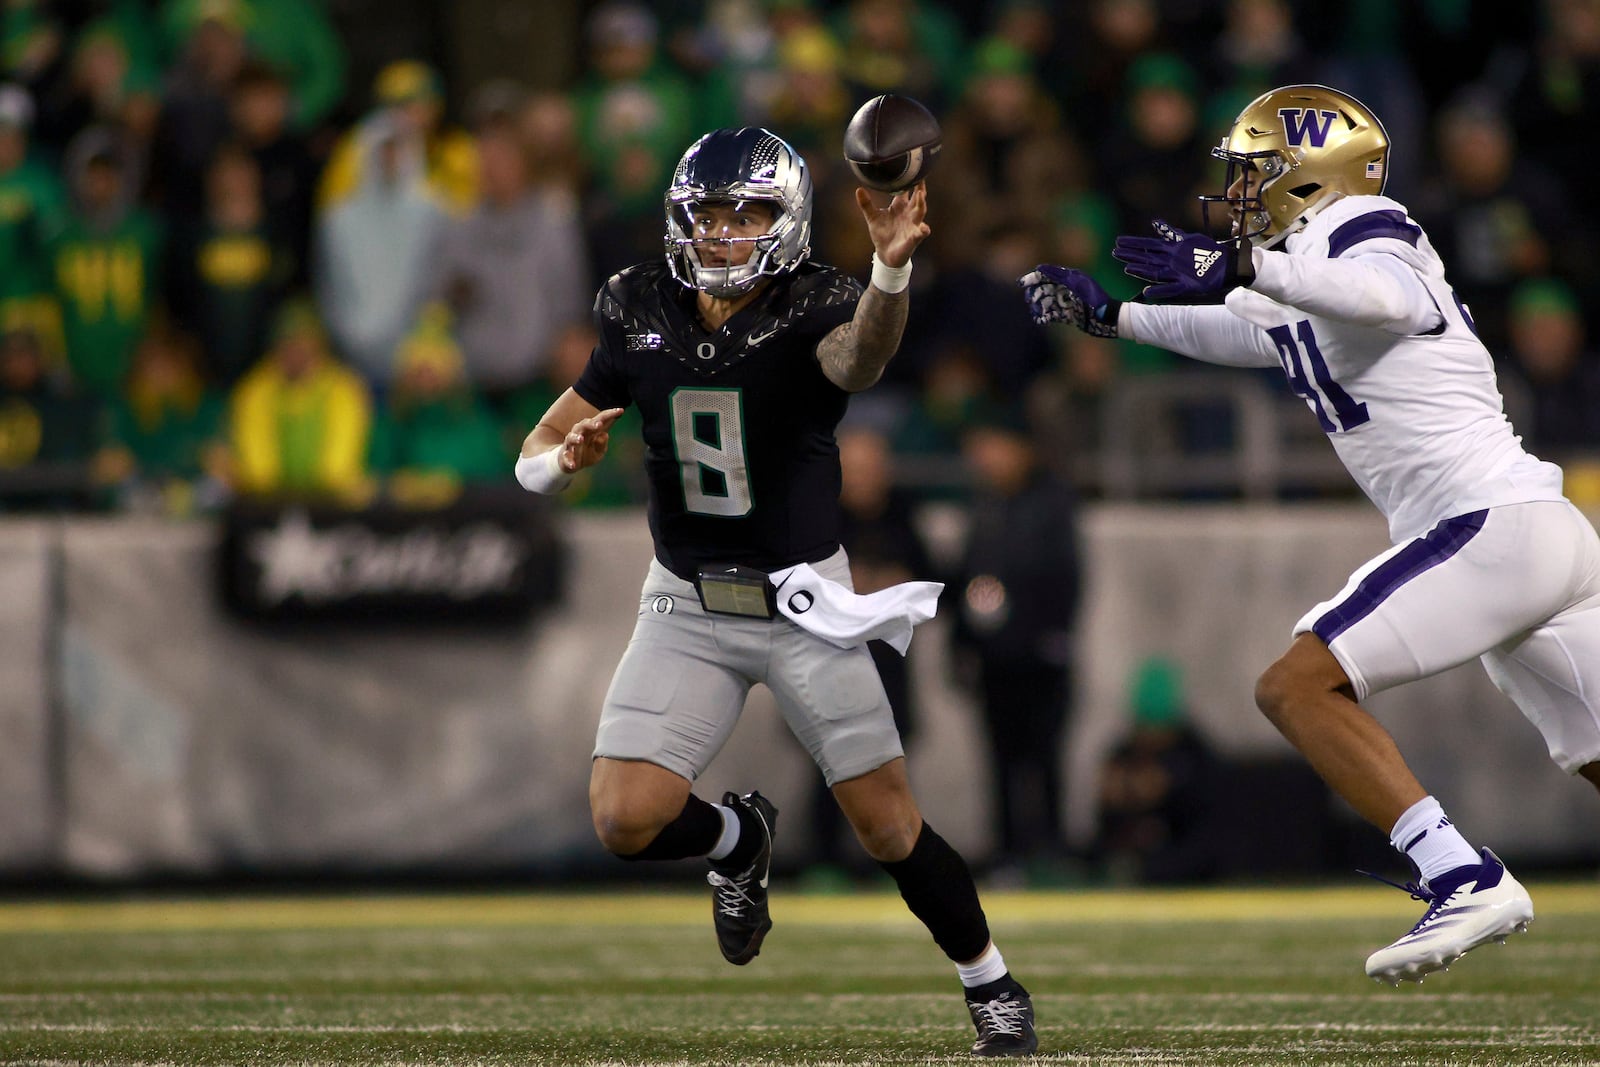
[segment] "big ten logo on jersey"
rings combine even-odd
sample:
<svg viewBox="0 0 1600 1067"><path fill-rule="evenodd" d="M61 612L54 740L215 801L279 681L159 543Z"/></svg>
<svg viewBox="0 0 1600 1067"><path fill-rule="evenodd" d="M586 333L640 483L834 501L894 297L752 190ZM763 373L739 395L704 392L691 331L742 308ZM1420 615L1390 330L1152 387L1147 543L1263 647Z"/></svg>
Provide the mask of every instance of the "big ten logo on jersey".
<svg viewBox="0 0 1600 1067"><path fill-rule="evenodd" d="M1333 122L1338 117L1336 112L1328 110L1286 107L1279 109L1278 114L1283 121L1286 140L1289 145L1302 148L1308 139L1314 148L1324 148Z"/></svg>
<svg viewBox="0 0 1600 1067"><path fill-rule="evenodd" d="M660 350L664 345L663 337L658 333L650 332L642 333L627 333L626 338L626 347L628 351Z"/></svg>

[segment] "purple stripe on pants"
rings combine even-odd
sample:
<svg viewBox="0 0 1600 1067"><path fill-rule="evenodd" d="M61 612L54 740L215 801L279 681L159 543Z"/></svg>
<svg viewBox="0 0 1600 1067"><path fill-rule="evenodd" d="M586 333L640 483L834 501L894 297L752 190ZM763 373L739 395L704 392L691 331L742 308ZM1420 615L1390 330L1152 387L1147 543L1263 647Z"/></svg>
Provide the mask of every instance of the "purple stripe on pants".
<svg viewBox="0 0 1600 1067"><path fill-rule="evenodd" d="M1371 613L1393 593L1410 580L1452 557L1483 528L1488 511L1482 510L1442 521L1426 534L1412 541L1364 577L1351 594L1317 619L1311 630L1327 644L1331 644L1336 637Z"/></svg>

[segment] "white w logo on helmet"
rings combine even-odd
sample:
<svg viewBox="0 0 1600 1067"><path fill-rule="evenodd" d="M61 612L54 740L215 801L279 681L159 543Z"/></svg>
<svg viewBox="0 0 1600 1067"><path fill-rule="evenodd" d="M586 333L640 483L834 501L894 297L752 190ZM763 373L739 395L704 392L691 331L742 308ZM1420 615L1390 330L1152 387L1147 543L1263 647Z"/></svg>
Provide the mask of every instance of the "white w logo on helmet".
<svg viewBox="0 0 1600 1067"><path fill-rule="evenodd" d="M1220 250L1205 251L1197 248L1193 251L1194 269L1196 278L1203 277L1222 255Z"/></svg>

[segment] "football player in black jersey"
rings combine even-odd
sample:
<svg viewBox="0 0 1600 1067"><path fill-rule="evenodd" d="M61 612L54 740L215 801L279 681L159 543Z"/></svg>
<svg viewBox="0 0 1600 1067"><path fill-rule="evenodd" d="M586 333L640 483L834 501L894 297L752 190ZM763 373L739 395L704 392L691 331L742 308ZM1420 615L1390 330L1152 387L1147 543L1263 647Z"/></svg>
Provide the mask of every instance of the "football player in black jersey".
<svg viewBox="0 0 1600 1067"><path fill-rule="evenodd" d="M922 184L884 201L858 188L857 201L875 249L868 287L836 268L808 261L813 196L808 168L790 145L765 129L745 128L710 132L686 150L665 197L665 257L629 268L607 280L593 309L600 339L577 383L556 400L527 437L516 471L523 486L552 493L606 454L612 422L632 403L642 415L654 548L633 636L611 682L598 730L589 791L594 825L603 846L626 861L708 857L718 944L730 963L754 959L771 924L766 897L776 808L758 792L725 794L719 805L697 798L690 788L731 734L752 683L769 686L789 726L817 762L864 847L896 881L909 907L956 965L978 1035L975 1055L1024 1055L1036 1049L1031 1002L994 947L969 869L957 852L924 821L912 793L890 707L864 642L842 648L775 612L769 573L801 564L848 587L849 565L839 541L840 462L834 433L852 394L874 384L898 346L907 317L911 254L930 231Z"/></svg>

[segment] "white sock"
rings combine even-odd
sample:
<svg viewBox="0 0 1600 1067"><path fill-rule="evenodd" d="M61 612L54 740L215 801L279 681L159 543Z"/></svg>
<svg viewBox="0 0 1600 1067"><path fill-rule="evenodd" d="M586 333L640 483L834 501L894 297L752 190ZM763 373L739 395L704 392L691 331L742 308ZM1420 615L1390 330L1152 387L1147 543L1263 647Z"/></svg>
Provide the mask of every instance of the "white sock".
<svg viewBox="0 0 1600 1067"><path fill-rule="evenodd" d="M1482 863L1481 857L1456 829L1435 798L1429 795L1408 809L1396 823L1390 835L1392 845L1412 860L1418 868L1421 881L1425 884L1435 877L1455 868Z"/></svg>
<svg viewBox="0 0 1600 1067"><path fill-rule="evenodd" d="M971 988L992 982L1004 976L1007 972L1007 967L996 945L991 941L984 953L969 964L955 964L963 987Z"/></svg>
<svg viewBox="0 0 1600 1067"><path fill-rule="evenodd" d="M708 854L708 859L715 861L726 858L736 846L740 831L740 824L736 813L729 807L719 804L714 806L721 816L723 823L722 833L713 849Z"/></svg>

